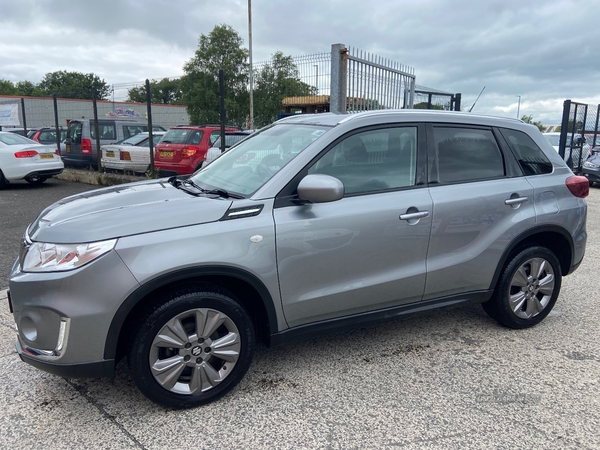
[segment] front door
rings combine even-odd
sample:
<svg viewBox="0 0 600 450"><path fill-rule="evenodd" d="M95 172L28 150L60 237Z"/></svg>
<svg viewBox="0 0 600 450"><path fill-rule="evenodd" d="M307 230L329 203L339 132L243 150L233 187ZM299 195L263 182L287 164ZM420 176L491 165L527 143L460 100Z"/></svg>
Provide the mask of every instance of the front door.
<svg viewBox="0 0 600 450"><path fill-rule="evenodd" d="M286 206L274 209L277 255L281 295L286 320L291 327L313 322L420 301L423 295L426 276L426 257L431 228L432 202L428 188L416 184L417 150L417 127L390 127L359 132L340 140L308 169L308 173L328 174L341 180L345 187L345 198L329 203Z"/></svg>

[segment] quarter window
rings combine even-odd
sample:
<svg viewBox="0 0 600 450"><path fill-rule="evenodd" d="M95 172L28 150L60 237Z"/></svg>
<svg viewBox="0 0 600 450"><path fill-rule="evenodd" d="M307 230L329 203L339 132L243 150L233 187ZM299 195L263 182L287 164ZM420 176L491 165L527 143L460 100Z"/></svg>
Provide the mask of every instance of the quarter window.
<svg viewBox="0 0 600 450"><path fill-rule="evenodd" d="M502 155L491 130L447 127L433 127L435 155L435 162L432 167L431 179L443 183L453 183L501 177L505 175L503 159Z"/></svg>
<svg viewBox="0 0 600 450"><path fill-rule="evenodd" d="M500 129L501 133L508 142L520 165L525 175L531 175L551 173L553 168L551 163L543 152L528 135L520 131L505 129Z"/></svg>
<svg viewBox="0 0 600 450"><path fill-rule="evenodd" d="M415 185L417 131L416 127L395 127L363 132L351 135L338 143L309 168L308 174L327 174L339 179L344 185L346 194L354 194L393 189L411 186Z"/></svg>

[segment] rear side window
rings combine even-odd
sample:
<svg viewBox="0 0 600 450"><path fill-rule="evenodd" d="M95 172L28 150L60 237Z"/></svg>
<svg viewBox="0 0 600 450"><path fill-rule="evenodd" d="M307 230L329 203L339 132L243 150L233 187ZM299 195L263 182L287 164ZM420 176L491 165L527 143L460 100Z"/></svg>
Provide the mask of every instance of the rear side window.
<svg viewBox="0 0 600 450"><path fill-rule="evenodd" d="M431 179L443 183L463 182L502 177L505 175L503 157L491 130L448 127L433 127L435 154L435 162L431 168Z"/></svg>
<svg viewBox="0 0 600 450"><path fill-rule="evenodd" d="M113 140L117 139L116 127L114 122L98 122L98 127L99 135L101 140ZM90 135L92 139L96 139L95 127L95 123L92 121L90 121Z"/></svg>
<svg viewBox="0 0 600 450"><path fill-rule="evenodd" d="M515 155L525 175L534 175L551 173L553 169L552 165L543 152L527 134L519 131L507 129L500 129L503 136L507 141L511 149Z"/></svg>

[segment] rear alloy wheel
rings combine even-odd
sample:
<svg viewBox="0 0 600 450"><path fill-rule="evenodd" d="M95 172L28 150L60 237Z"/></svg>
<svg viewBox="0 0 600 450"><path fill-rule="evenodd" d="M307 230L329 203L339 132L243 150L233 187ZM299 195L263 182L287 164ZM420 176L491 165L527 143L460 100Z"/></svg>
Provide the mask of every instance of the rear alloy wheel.
<svg viewBox="0 0 600 450"><path fill-rule="evenodd" d="M150 310L142 321L131 343L128 356L132 375L139 389L151 400L164 406L175 408L193 407L216 400L234 388L243 377L250 365L254 350L254 333L251 320L246 312L231 296L215 291L185 290L167 298L165 302Z"/></svg>
<svg viewBox="0 0 600 450"><path fill-rule="evenodd" d="M503 325L517 329L525 328L535 325L540 322L550 313L559 295L561 284L561 266L553 253L544 247L531 247L522 251L512 258L503 270L492 298L482 305L485 311L493 318Z"/></svg>

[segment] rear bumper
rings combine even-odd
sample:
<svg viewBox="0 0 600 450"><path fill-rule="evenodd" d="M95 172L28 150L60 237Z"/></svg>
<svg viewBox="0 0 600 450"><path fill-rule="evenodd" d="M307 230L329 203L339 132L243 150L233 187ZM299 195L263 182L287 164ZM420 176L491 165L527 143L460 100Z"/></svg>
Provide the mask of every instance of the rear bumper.
<svg viewBox="0 0 600 450"><path fill-rule="evenodd" d="M161 174L172 175L188 175L193 173L196 167L192 161L187 161L184 163L169 163L155 160L155 167L161 171ZM203 162L199 160L198 165L199 165Z"/></svg>

